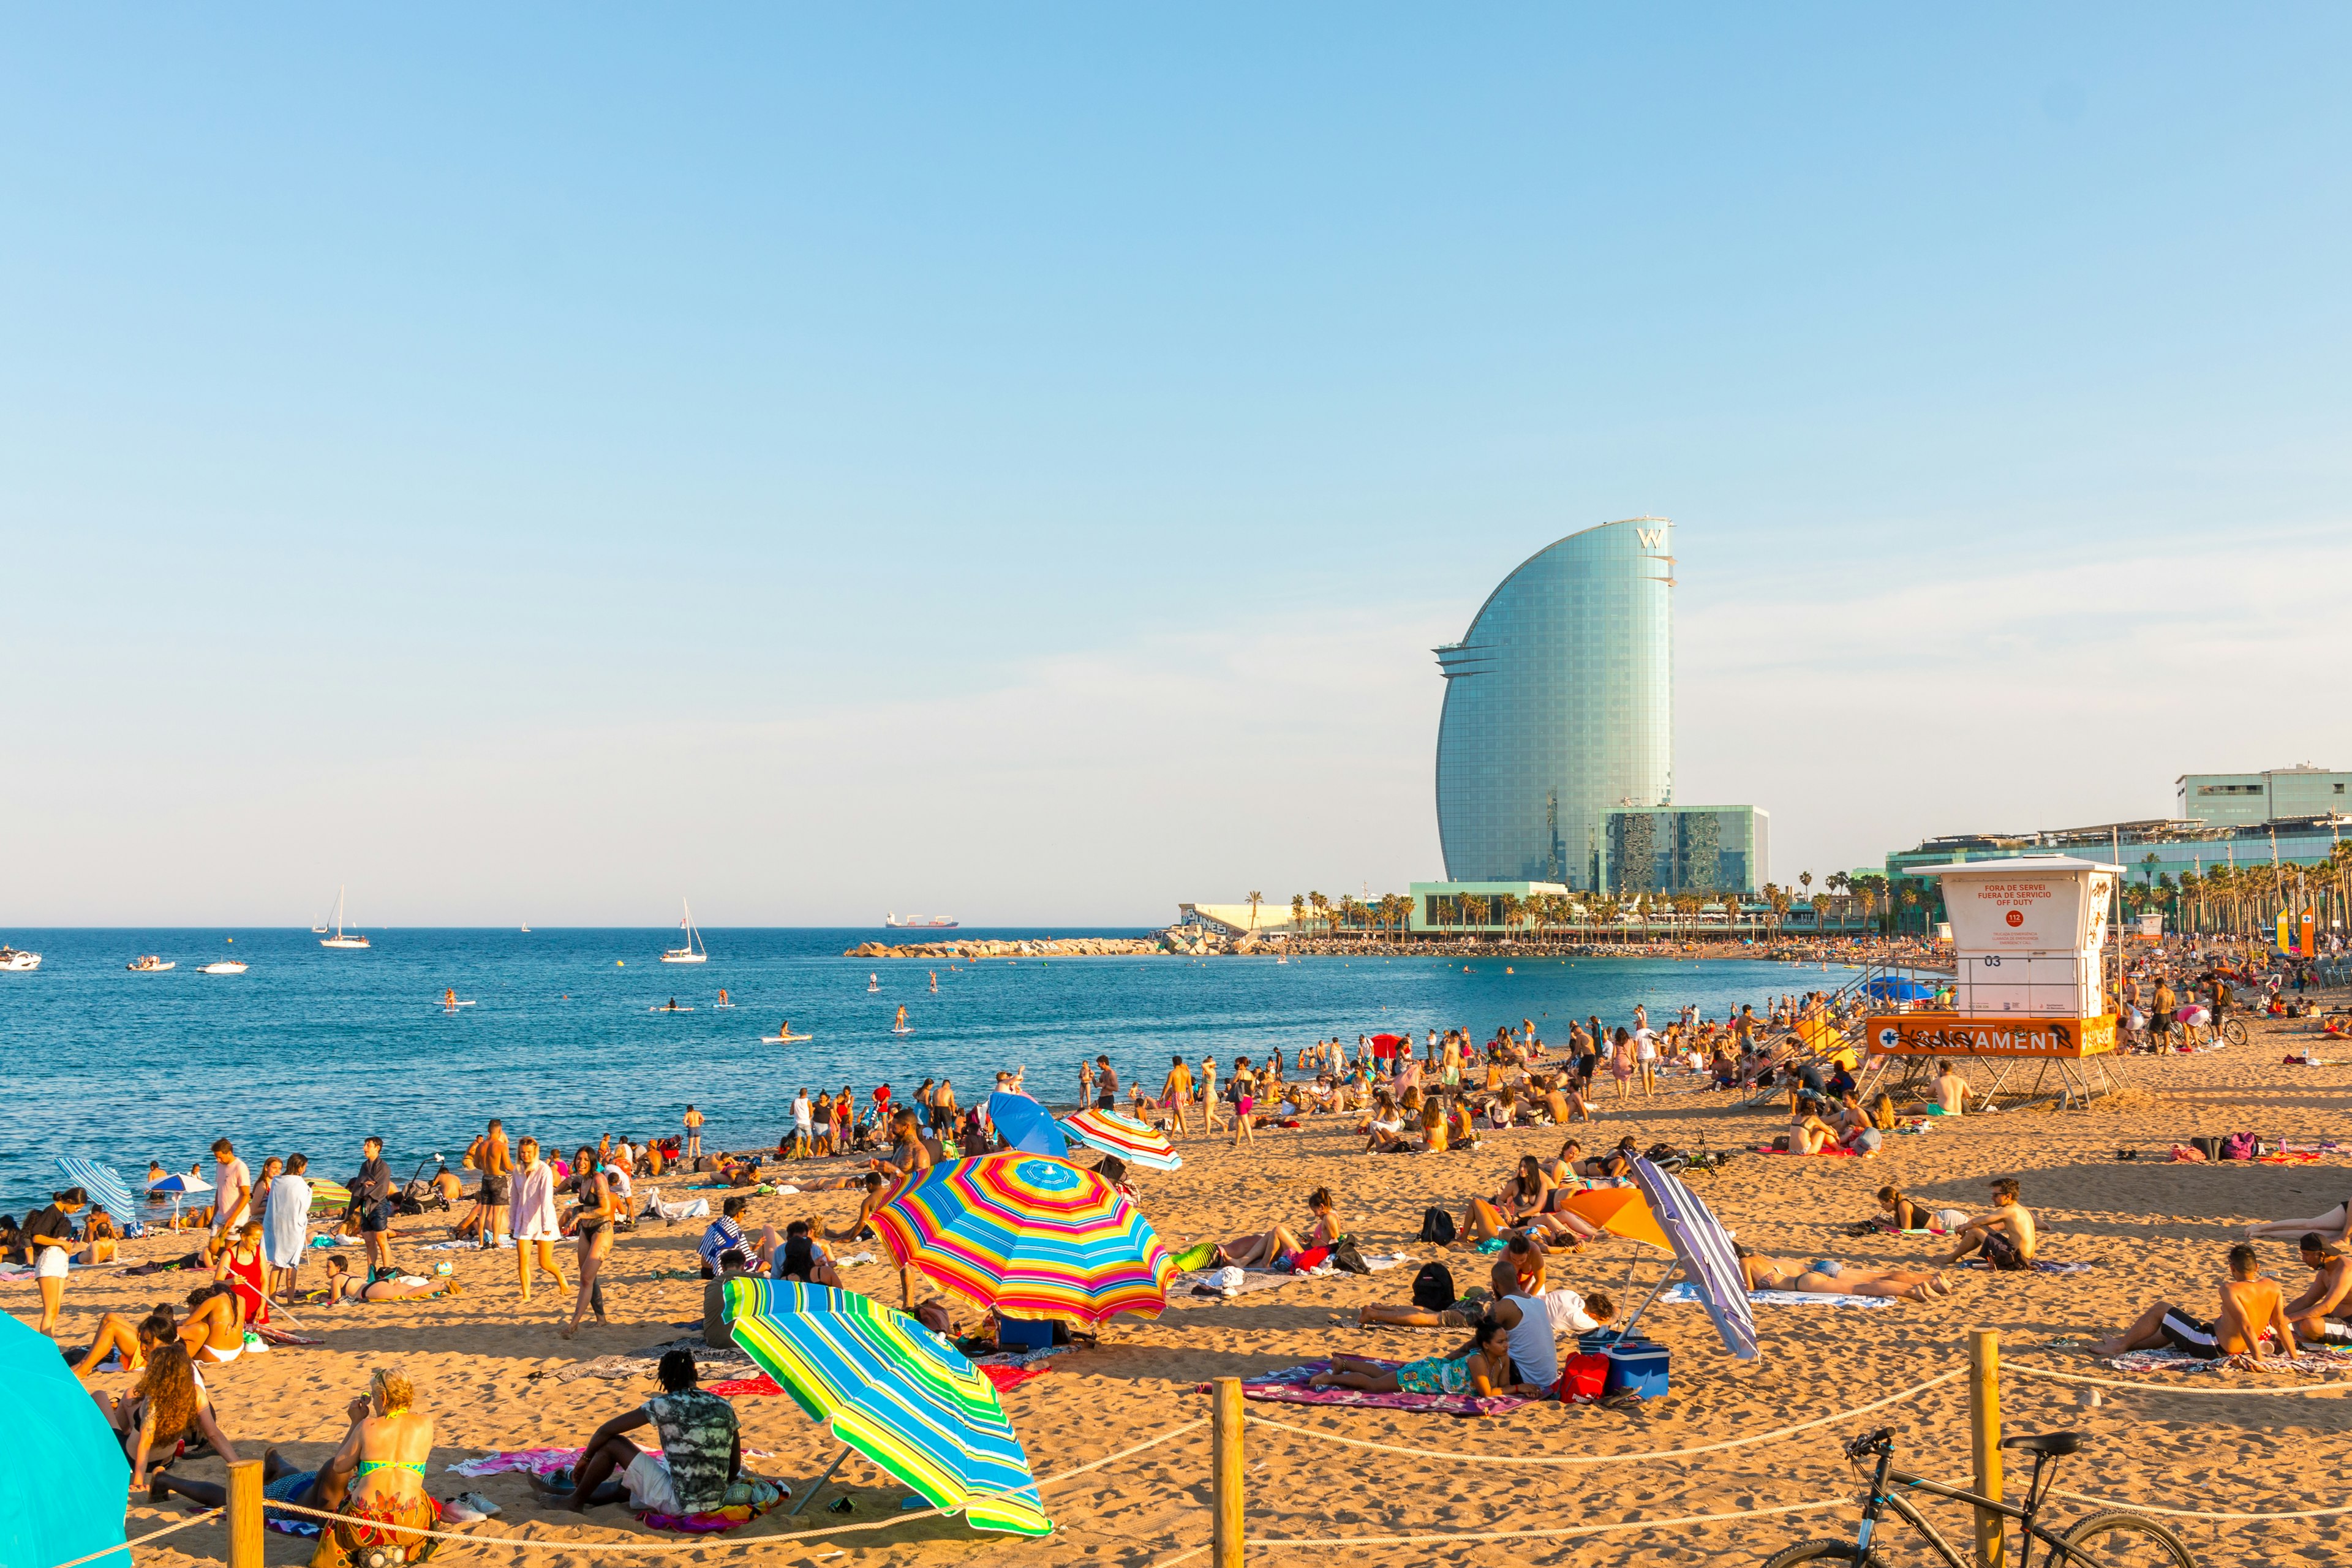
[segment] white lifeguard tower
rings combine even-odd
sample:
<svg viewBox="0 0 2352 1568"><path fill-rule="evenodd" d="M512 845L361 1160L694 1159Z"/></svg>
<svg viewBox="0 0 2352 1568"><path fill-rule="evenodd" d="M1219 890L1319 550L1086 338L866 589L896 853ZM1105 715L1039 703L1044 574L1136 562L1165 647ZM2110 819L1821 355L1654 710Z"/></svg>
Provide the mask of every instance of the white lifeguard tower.
<svg viewBox="0 0 2352 1568"><path fill-rule="evenodd" d="M1923 1009L1871 1016L1865 1037L1873 1058L1909 1058L1915 1077L1923 1058L1984 1062L1992 1076L1982 1098L1993 1098L2019 1060L2036 1060L2043 1064L2029 1099L2053 1067L2064 1086L2061 1099L2090 1098L2094 1073L2101 1089L2115 1089L2105 1060L2116 1047L2116 1018L2106 1010L2104 968L2110 906L2123 867L2069 857L2038 856L1920 868L1910 874L1940 879L1958 970L1950 1010Z"/></svg>

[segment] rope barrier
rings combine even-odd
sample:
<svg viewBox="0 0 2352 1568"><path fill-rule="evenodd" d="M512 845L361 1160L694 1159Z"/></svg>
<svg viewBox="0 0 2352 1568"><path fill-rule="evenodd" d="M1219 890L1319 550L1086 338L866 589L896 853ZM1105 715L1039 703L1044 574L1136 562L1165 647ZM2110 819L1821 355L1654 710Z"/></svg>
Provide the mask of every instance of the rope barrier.
<svg viewBox="0 0 2352 1568"><path fill-rule="evenodd" d="M205 1512L171 1524L144 1535L58 1564L56 1568L77 1568L117 1552L123 1552L182 1530L216 1519L226 1512L225 1508L215 1508Z"/></svg>
<svg viewBox="0 0 2352 1568"><path fill-rule="evenodd" d="M493 1536L391 1525L383 1521L353 1521L351 1516L268 1500L264 1508L331 1522L348 1521L401 1533L436 1540L497 1545L572 1551L592 1548L600 1552L667 1552L678 1551L681 1542L668 1538L645 1542ZM878 1530L959 1510L936 1508L906 1511L884 1520L725 1541L701 1537L687 1542L698 1549L742 1549L845 1533ZM1042 1489L1171 1440L1208 1424L1204 1416L1176 1426L1141 1443L1036 1481ZM170 1528L176 1529L201 1520L192 1520ZM58 1568L78 1568L78 1564L63 1564Z"/></svg>
<svg viewBox="0 0 2352 1568"><path fill-rule="evenodd" d="M1327 1538L1271 1538L1251 1535L1248 1540L1249 1549L1281 1547L1332 1547L1416 1543L1444 1541L1468 1542L1556 1538L1706 1523L1750 1518L1786 1515L1852 1505L1853 1499L1839 1498L1761 1509L1584 1525L1542 1530L1381 1535L1358 1535ZM1153 1564L1153 1568L1173 1568L1212 1549L1208 1542Z"/></svg>
<svg viewBox="0 0 2352 1568"><path fill-rule="evenodd" d="M1914 1398L1926 1392L1968 1374L1967 1367L1957 1368L1882 1400L1781 1429L1696 1447L1669 1450L1600 1455L1520 1457L1442 1451L1381 1443L1277 1421L1251 1412L1246 1418L1253 1424L1345 1445L1409 1457L1472 1461L1485 1465L1568 1466L1687 1458L1772 1441L1871 1413Z"/></svg>
<svg viewBox="0 0 2352 1568"><path fill-rule="evenodd" d="M2352 1381L2330 1384L2258 1387L2201 1387L2172 1383L2129 1382L2063 1372L2011 1362L2003 1363L2004 1372L2068 1383L2140 1392L2156 1392L2224 1396L2294 1395L2352 1393Z"/></svg>
<svg viewBox="0 0 2352 1568"><path fill-rule="evenodd" d="M2352 1513L2352 1505L2307 1510L2273 1512L2211 1511L2170 1509L2142 1503L2099 1498L2053 1488L2053 1494L2079 1501L2136 1512L2196 1519L2273 1521L2304 1519Z"/></svg>

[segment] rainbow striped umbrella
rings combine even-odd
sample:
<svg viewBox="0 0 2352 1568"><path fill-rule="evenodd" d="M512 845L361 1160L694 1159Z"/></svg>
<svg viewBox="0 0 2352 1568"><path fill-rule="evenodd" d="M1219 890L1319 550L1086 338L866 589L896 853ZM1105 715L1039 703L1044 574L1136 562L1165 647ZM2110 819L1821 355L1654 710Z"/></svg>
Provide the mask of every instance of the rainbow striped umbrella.
<svg viewBox="0 0 2352 1568"><path fill-rule="evenodd" d="M352 1199L349 1189L341 1184L321 1177L306 1177L310 1185L311 1207L346 1208Z"/></svg>
<svg viewBox="0 0 2352 1568"><path fill-rule="evenodd" d="M725 1310L736 1343L814 1419L826 1423L833 1436L943 1510L962 1512L975 1528L1041 1537L1052 1531L1024 1452L1004 1415L993 1385L967 1359L915 1320L856 1292L796 1282L736 1276L725 1283Z"/></svg>
<svg viewBox="0 0 2352 1568"><path fill-rule="evenodd" d="M1089 1108L1064 1119L1062 1125L1074 1140L1145 1169L1171 1173L1181 1168L1183 1161L1173 1150L1172 1142L1155 1127L1117 1112Z"/></svg>
<svg viewBox="0 0 2352 1568"><path fill-rule="evenodd" d="M1155 1317L1165 1309L1167 1286L1175 1272L1172 1259L1138 1209L1102 1176L1049 1156L1002 1152L935 1165L909 1178L870 1218L899 1267L915 1267L947 1289L1017 1316L1072 1318L1097 1324L1123 1310Z"/></svg>

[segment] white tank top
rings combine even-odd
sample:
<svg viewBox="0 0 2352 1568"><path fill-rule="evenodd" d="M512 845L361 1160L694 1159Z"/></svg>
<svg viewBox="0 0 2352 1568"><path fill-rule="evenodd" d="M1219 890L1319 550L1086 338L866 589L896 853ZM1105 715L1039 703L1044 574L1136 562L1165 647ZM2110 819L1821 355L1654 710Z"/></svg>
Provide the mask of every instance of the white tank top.
<svg viewBox="0 0 2352 1568"><path fill-rule="evenodd" d="M1518 1308L1519 1321L1507 1331L1510 1356L1521 1380L1548 1387L1559 1376L1557 1349L1549 1315L1543 1299L1515 1294L1505 1299Z"/></svg>

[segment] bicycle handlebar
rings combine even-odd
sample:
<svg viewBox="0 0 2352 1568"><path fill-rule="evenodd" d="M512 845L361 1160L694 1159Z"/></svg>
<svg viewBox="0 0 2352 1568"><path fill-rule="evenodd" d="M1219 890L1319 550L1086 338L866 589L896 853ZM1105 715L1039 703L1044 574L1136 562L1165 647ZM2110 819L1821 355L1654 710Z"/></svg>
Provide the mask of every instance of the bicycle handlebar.
<svg viewBox="0 0 2352 1568"><path fill-rule="evenodd" d="M1851 1459L1858 1459L1869 1454L1889 1450L1895 1428L1889 1426L1878 1428L1848 1443L1845 1448L1846 1456Z"/></svg>

